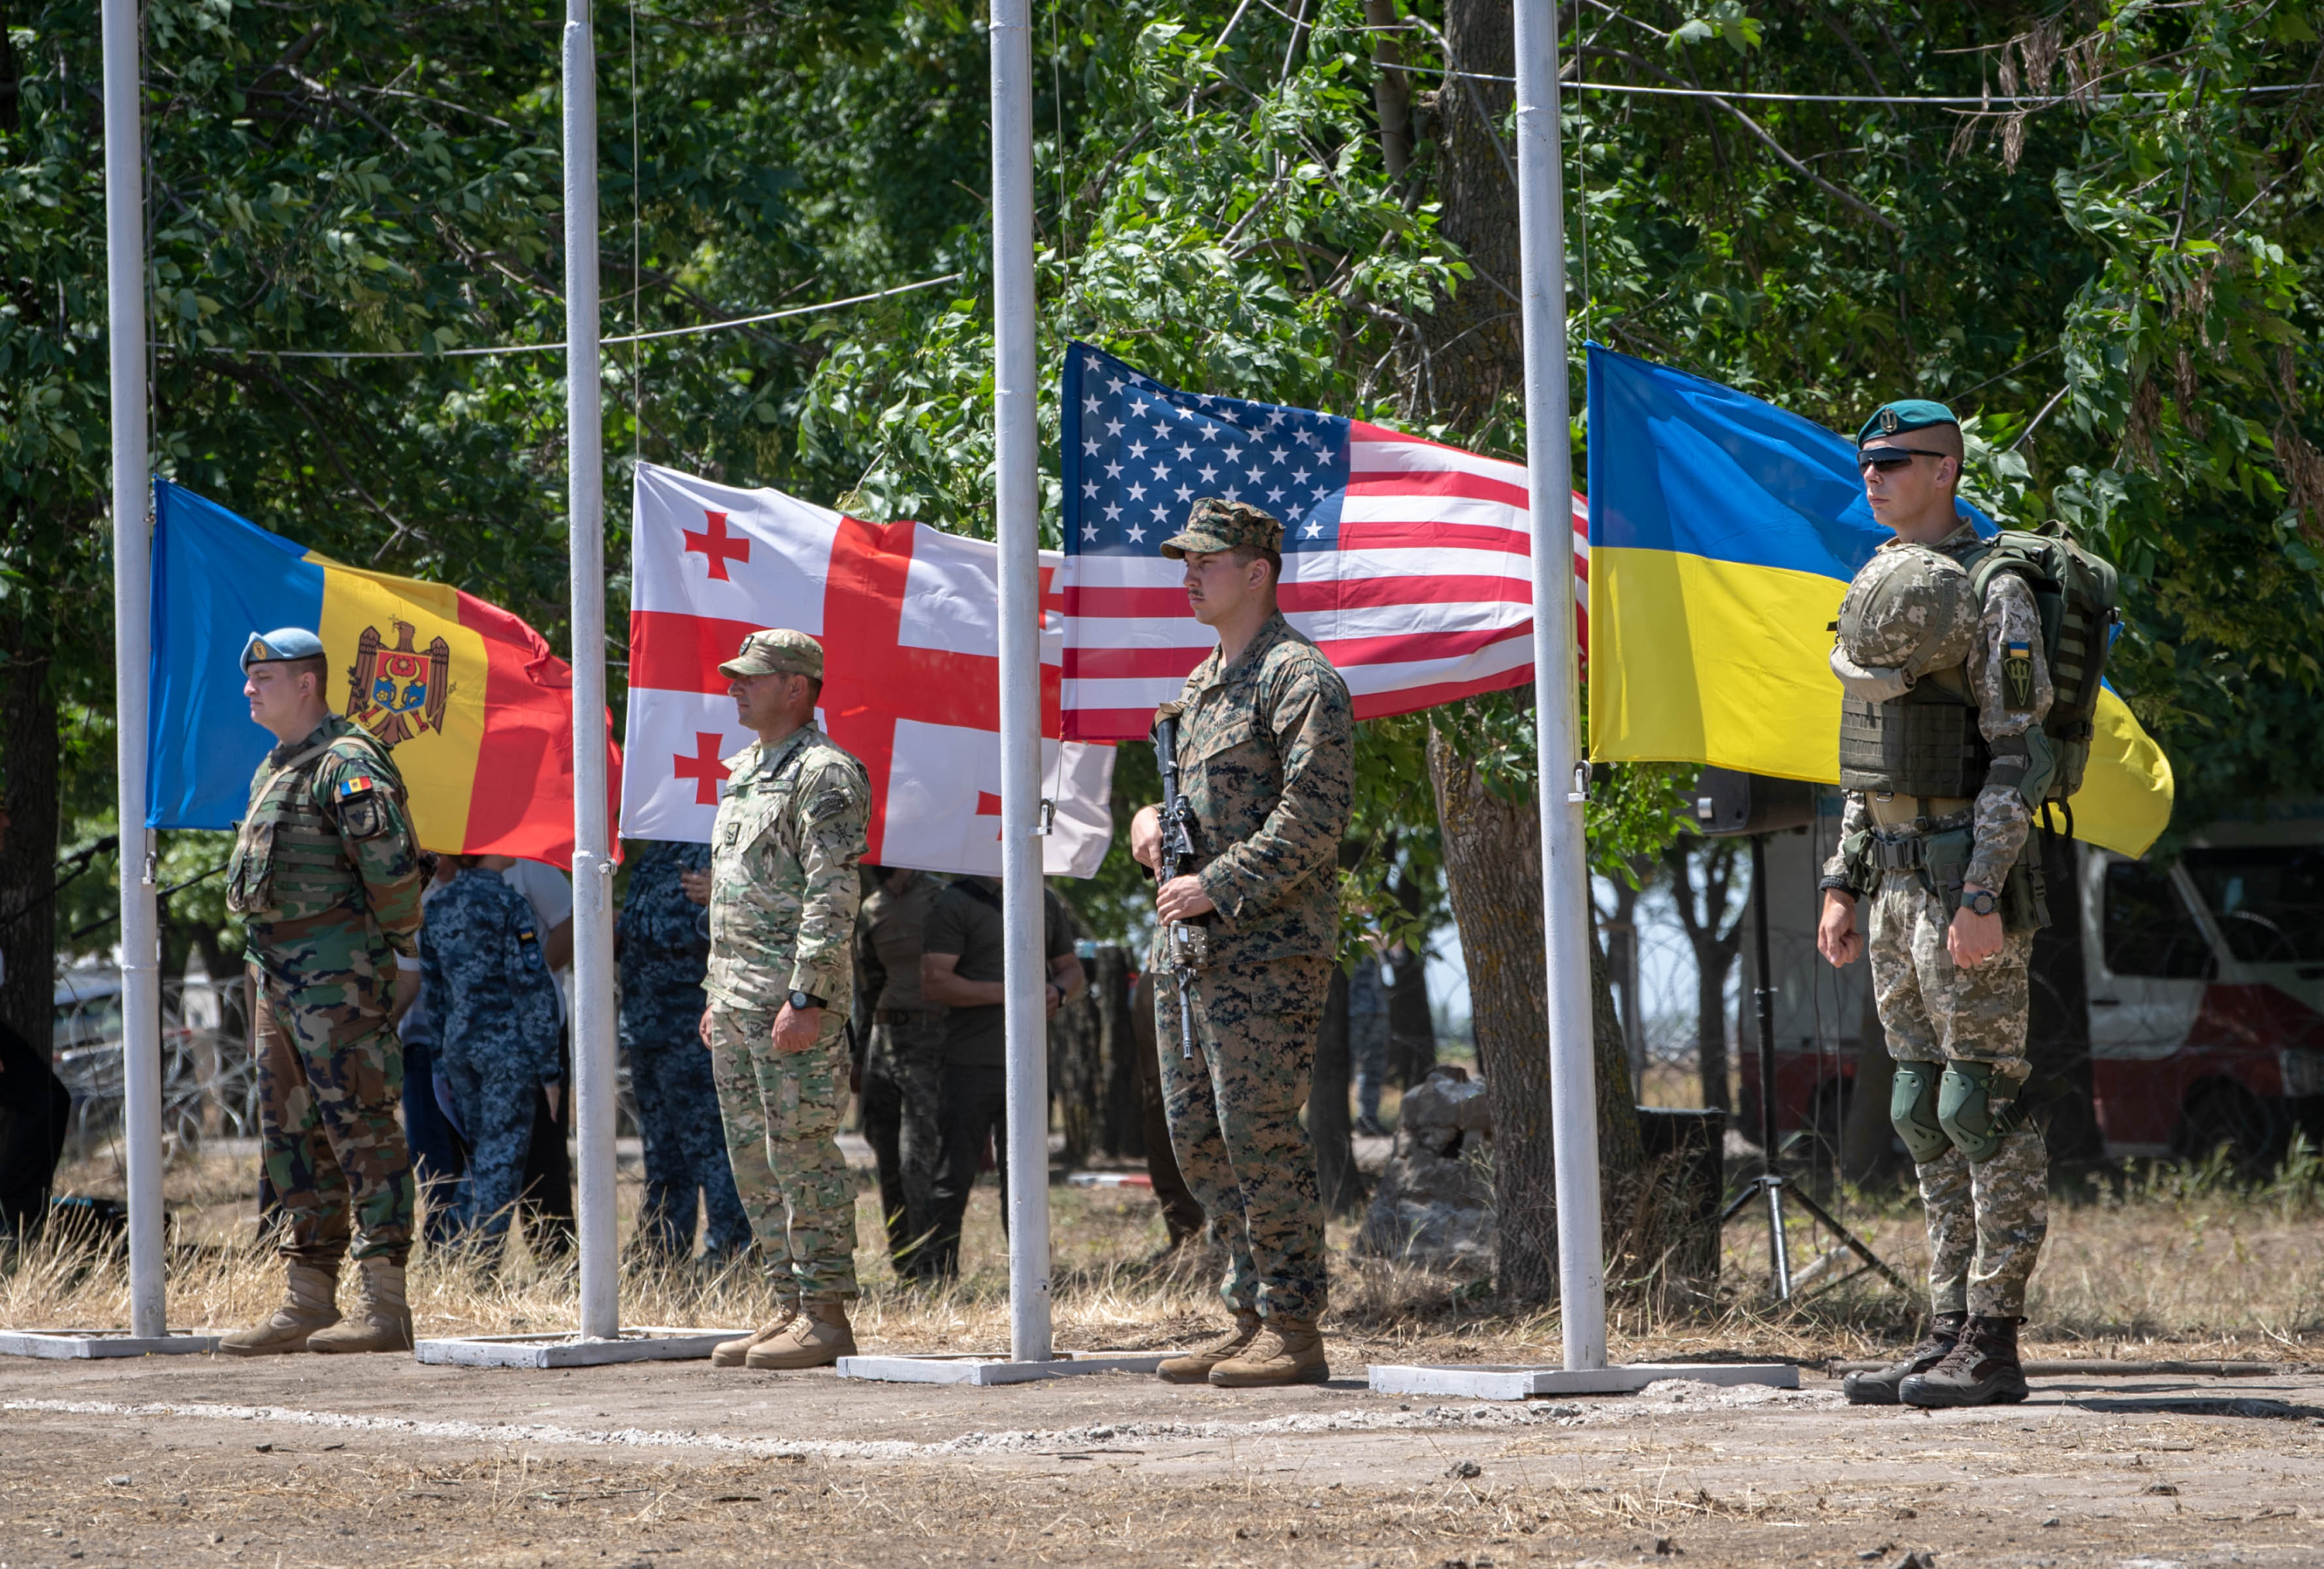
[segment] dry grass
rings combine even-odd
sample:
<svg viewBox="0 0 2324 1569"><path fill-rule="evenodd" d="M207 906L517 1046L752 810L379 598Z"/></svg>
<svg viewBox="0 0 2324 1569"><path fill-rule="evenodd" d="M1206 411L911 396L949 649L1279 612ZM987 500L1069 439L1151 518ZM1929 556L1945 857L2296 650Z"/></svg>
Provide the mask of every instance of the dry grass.
<svg viewBox="0 0 2324 1569"><path fill-rule="evenodd" d="M2053 1208L2049 1248L2034 1284L2028 1339L2045 1354L2324 1360L2323 1163L2301 1151L2272 1185L2239 1186L2218 1168L2158 1168ZM1194 1249L1156 1262L1163 1231L1150 1199L1132 1190L1052 1190L1056 1341L1064 1348L1136 1347L1176 1343L1215 1321L1217 1260ZM1769 1298L1765 1223L1739 1218L1728 1231L1719 1301L1698 1315L1653 1315L1617 1300L1609 1326L1616 1357L1664 1360L1755 1354L1812 1361L1870 1354L1910 1331L1917 1305L1867 1277L1786 1308ZM1559 1318L1499 1301L1486 1284L1350 1256L1353 1226L1335 1222L1333 1330L1350 1360L1552 1361L1562 1355ZM175 1161L164 1184L174 1223L170 1316L178 1324L227 1325L254 1321L276 1300L281 1279L272 1254L257 1246L250 1219L254 1162L213 1154ZM857 1255L865 1293L855 1319L866 1348L998 1352L1008 1345L1006 1252L991 1185L975 1194L963 1251L969 1272L948 1290L906 1286L871 1246ZM535 1258L521 1241L491 1275L466 1253L422 1250L413 1260L412 1296L423 1334L554 1331L574 1324L576 1286L570 1263ZM126 1318L126 1272L117 1252L44 1242L0 1276L0 1325L107 1324ZM770 1315L772 1296L757 1270L639 1265L623 1274L622 1319L635 1324L752 1325ZM1926 1268L1917 1203L1845 1194L1839 1212L1909 1280ZM62 1191L118 1195L120 1173L102 1158L60 1173ZM641 1195L636 1169L624 1167L619 1190L625 1237ZM1792 1237L1795 1269L1830 1242L1800 1224ZM874 1198L864 1194L857 1230L867 1243L879 1235Z"/></svg>

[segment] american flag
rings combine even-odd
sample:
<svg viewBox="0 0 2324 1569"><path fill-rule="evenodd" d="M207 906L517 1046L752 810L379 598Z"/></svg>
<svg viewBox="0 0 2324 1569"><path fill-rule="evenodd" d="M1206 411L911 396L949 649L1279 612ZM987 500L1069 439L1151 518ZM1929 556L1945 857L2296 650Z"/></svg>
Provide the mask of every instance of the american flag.
<svg viewBox="0 0 2324 1569"><path fill-rule="evenodd" d="M1292 624L1315 641L1348 681L1359 718L1408 712L1533 681L1529 516L1525 467L1328 413L1170 389L1101 350L1073 343L1063 374L1065 575L1064 736L1084 742L1144 738L1157 706L1173 699L1216 637L1194 619L1181 587L1182 568L1159 553L1162 541L1180 531L1195 499L1213 495L1263 506L1285 524L1282 608ZM1587 507L1578 494L1572 508L1577 611L1587 614Z"/></svg>

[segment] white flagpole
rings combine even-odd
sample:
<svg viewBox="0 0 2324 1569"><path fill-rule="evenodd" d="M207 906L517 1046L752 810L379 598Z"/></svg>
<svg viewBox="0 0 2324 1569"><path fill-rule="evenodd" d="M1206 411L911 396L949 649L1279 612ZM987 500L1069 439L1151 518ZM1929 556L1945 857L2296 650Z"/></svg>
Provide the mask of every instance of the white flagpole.
<svg viewBox="0 0 2324 1569"><path fill-rule="evenodd" d="M996 361L996 519L1000 552L1000 715L1002 757L1002 865L1004 917L1011 1347L1018 1362L1051 1360L1047 1063L1040 801L1040 738L1037 355L1033 249L1029 0L992 0L990 23Z"/></svg>
<svg viewBox="0 0 2324 1569"><path fill-rule="evenodd" d="M132 0L103 0L102 17L116 674L116 732L124 1084L124 1123L133 1336L156 1339L166 1333L161 1192L159 937L153 835L146 827L151 551L148 451L139 6Z"/></svg>
<svg viewBox="0 0 2324 1569"><path fill-rule="evenodd" d="M583 1338L609 1339L619 1334L618 1251L615 1210L615 1077L610 844L605 770L606 751L596 114L591 0L568 0L563 60L569 526L576 839L573 861L575 945L572 1040L575 1071L573 1123L578 1151L579 1329Z"/></svg>
<svg viewBox="0 0 2324 1569"><path fill-rule="evenodd" d="M1522 248L1521 281L1535 621L1536 692L1545 936L1561 1308L1565 1367L1575 1371L1607 1366L1600 1205L1590 978L1587 852L1583 828L1575 684L1569 421L1555 0L1516 0L1517 175Z"/></svg>

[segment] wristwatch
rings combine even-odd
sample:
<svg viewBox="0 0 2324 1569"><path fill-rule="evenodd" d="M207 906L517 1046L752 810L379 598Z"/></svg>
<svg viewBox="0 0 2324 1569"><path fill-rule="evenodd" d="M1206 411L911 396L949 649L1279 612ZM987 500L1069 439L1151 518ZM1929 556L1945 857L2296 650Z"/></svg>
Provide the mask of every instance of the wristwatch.
<svg viewBox="0 0 2324 1569"><path fill-rule="evenodd" d="M795 1011L823 1008L825 1004L822 999L802 990L794 989L789 992L788 1001Z"/></svg>
<svg viewBox="0 0 2324 1569"><path fill-rule="evenodd" d="M1993 891L1981 889L1973 893L1966 894L1961 902L1962 907L1977 916L1985 917L1993 915L1997 909L1997 896Z"/></svg>

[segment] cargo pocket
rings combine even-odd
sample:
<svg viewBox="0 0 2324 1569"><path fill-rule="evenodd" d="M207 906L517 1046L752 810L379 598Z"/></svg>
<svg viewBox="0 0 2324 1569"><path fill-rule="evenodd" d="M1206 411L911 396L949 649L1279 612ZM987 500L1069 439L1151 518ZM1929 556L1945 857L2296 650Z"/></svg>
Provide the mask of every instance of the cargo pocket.
<svg viewBox="0 0 2324 1569"><path fill-rule="evenodd" d="M272 860L276 825L272 820L245 823L240 831L229 873L227 901L230 911L244 916L269 908L272 902Z"/></svg>

